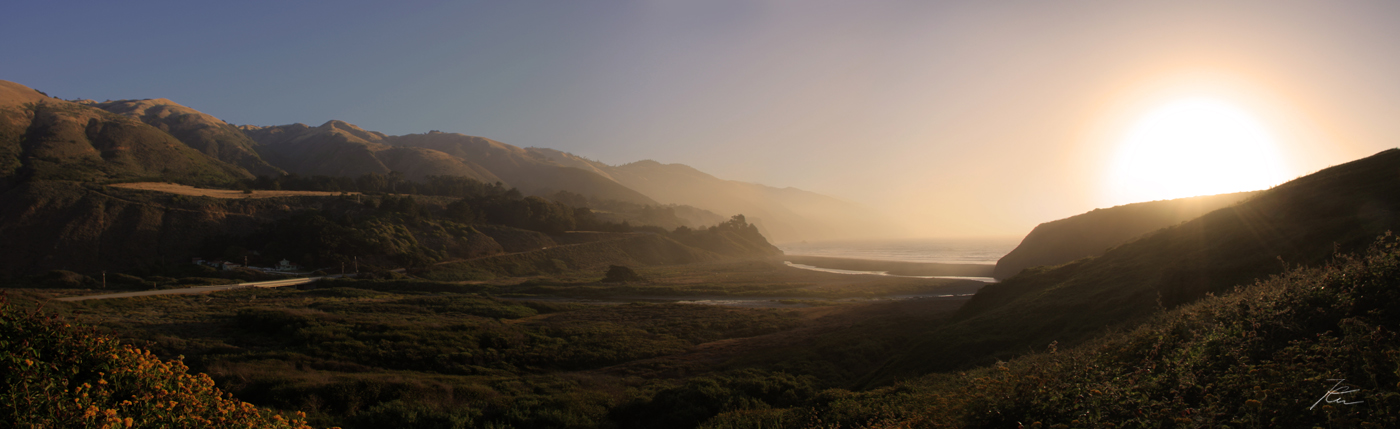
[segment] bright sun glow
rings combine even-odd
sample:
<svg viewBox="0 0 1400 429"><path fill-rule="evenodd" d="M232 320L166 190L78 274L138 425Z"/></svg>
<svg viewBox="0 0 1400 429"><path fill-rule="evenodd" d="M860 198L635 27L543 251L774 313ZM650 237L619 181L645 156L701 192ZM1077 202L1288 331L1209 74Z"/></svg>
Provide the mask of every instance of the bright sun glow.
<svg viewBox="0 0 1400 429"><path fill-rule="evenodd" d="M1274 140L1261 123L1248 113L1228 103L1212 98L1189 98L1171 102L1150 112L1134 123L1123 139L1109 177L1110 196L1118 203L1126 203L1264 189L1283 182L1286 177Z"/></svg>

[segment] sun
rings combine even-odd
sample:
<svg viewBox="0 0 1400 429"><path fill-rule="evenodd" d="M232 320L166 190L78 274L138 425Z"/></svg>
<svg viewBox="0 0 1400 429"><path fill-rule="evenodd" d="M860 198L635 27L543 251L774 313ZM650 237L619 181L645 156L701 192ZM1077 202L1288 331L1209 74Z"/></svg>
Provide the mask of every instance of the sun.
<svg viewBox="0 0 1400 429"><path fill-rule="evenodd" d="M1195 97L1175 100L1156 108L1137 120L1123 137L1110 169L1108 188L1110 196L1115 202L1126 203L1266 189L1282 182L1286 177L1275 140L1261 122L1245 111L1225 101L1207 97Z"/></svg>

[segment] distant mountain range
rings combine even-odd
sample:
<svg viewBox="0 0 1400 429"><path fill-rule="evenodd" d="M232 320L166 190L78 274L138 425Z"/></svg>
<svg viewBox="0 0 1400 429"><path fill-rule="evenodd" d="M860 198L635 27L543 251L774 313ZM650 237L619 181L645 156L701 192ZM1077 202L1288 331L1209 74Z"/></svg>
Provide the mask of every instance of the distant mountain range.
<svg viewBox="0 0 1400 429"><path fill-rule="evenodd" d="M481 137L439 132L391 136L334 119L316 127L300 124L272 126L234 125L166 99L102 101L62 101L16 83L0 80L0 190L32 178L83 181L165 180L198 185L219 184L259 176L294 175L357 176L372 173L387 175L396 173L417 181L430 176L461 176L489 183L500 182L530 195L548 196L563 190L591 199L645 205L685 205L715 213L700 218L723 219L742 213L774 242L862 237L890 233L876 213L858 205L807 191L720 179L684 165L642 161L614 167L554 149L522 148Z"/></svg>
<svg viewBox="0 0 1400 429"><path fill-rule="evenodd" d="M879 214L865 207L820 194L793 188L778 188L751 183L720 179L683 164L663 164L649 159L618 166L611 166L552 149L528 148L530 152L561 164L593 172L635 190L660 203L689 205L720 213L743 213L769 237L776 242L841 238L863 238L892 235L895 231L881 222Z"/></svg>

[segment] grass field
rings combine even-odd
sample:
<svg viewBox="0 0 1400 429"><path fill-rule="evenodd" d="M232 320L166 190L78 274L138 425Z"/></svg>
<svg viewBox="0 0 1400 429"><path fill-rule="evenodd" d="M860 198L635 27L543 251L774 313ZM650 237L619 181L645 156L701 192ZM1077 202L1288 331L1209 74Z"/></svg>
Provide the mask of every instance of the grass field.
<svg viewBox="0 0 1400 429"><path fill-rule="evenodd" d="M297 196L336 196L348 194L359 194L356 192L348 193L332 192L304 191L272 190L255 190L249 193L237 190L211 189L200 188L172 183L155 182L115 183L109 186L127 189L162 192L188 196L198 196L229 199L266 198Z"/></svg>

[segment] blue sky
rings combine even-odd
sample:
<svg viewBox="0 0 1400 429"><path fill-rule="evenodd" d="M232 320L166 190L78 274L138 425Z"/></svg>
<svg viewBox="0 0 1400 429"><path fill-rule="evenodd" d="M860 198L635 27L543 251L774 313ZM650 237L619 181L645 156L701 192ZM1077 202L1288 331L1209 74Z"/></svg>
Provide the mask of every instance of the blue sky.
<svg viewBox="0 0 1400 429"><path fill-rule="evenodd" d="M1400 46L1400 3L1291 1L1169 2L694 1L690 0L573 2L500 1L480 2L25 2L5 6L0 25L0 76L62 98L120 99L165 97L237 124L271 125L340 119L392 135L437 130L483 136L520 146L552 147L616 165L643 159L687 164L724 178L809 189L899 214L916 235L1021 235L1038 223L1117 203L1099 193L1117 133L1136 115L1174 97L1209 95L1237 104L1271 127L1294 176L1395 146L1400 139Z"/></svg>

